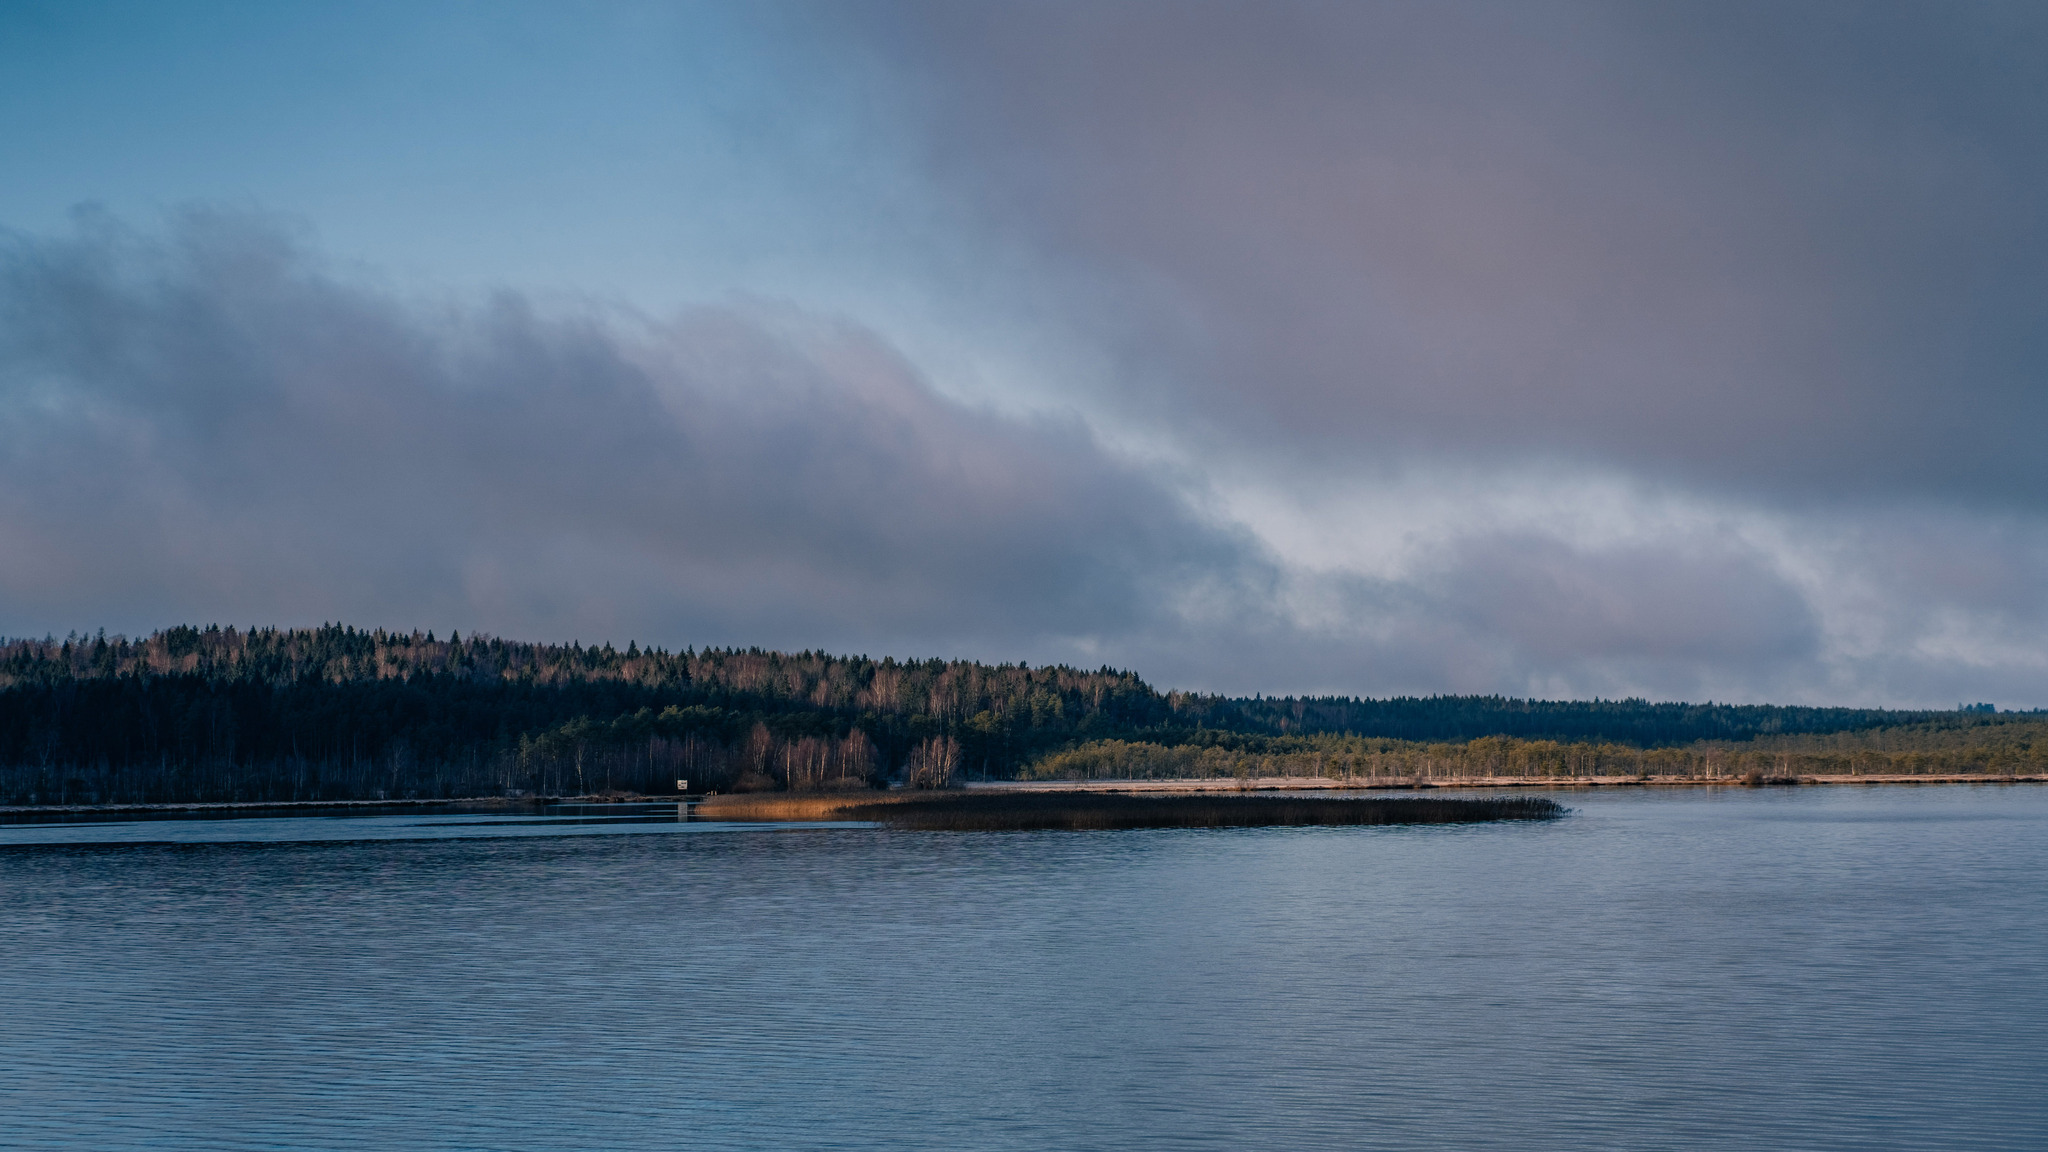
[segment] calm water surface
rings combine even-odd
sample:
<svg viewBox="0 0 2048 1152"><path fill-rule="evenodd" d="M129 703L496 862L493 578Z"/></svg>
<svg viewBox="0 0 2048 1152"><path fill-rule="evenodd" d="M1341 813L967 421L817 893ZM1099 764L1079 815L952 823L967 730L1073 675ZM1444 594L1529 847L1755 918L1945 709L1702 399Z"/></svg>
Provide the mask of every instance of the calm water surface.
<svg viewBox="0 0 2048 1152"><path fill-rule="evenodd" d="M2048 1138L2048 788L1978 787L1626 792L1561 796L1578 811L1558 824L1216 831L937 833L612 822L559 827L446 815L0 826L0 1147L24 1149L1254 1149L2044 1149Z"/></svg>

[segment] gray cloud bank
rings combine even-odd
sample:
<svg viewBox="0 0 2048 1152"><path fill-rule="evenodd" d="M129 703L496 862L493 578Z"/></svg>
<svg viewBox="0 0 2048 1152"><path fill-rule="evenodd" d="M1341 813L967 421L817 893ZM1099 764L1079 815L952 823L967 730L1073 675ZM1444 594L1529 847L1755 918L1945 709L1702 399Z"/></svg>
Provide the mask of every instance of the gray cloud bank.
<svg viewBox="0 0 2048 1152"><path fill-rule="evenodd" d="M408 302L332 275L275 226L247 218L195 215L158 240L95 219L68 239L10 238L0 270L5 423L0 575L13 627L67 618L139 627L168 619L429 621L522 634L802 645L975 648L1010 656L1061 650L1062 641L1141 627L1157 613L1155 583L1232 568L1237 548L1155 482L1105 457L1076 423L1006 421L939 400L889 348L860 328L768 305L701 309L660 323L594 309L547 317L513 294L476 304Z"/></svg>
<svg viewBox="0 0 2048 1152"><path fill-rule="evenodd" d="M1221 513L1203 478L1118 458L1078 419L1006 417L943 398L885 340L855 324L764 301L705 308L658 320L593 305L545 309L513 293L482 301L408 298L325 262L274 220L196 212L148 234L89 213L66 236L5 235L0 254L0 632L150 627L172 622L305 623L331 619L563 639L745 644L1128 665L1167 685L1239 691L1630 693L1687 697L1941 701L1951 696L2039 702L2044 538L2037 522L1923 517L1768 532L1745 520L1580 539L1524 523L1461 523L1385 572L1299 562L1261 540L1254 525Z"/></svg>
<svg viewBox="0 0 2048 1152"><path fill-rule="evenodd" d="M1123 348L1134 410L1169 396L1190 433L1251 457L1311 454L1322 472L1417 459L1496 460L1502 453L1570 460L1783 504L1927 497L2040 512L2048 506L2048 462L2037 435L2048 423L2048 149L2048 15L2036 4L1249 3L1055 0L1032 5L886 4L864 8L857 27L908 75L932 122L929 162L987 221L1070 271L1100 343Z"/></svg>

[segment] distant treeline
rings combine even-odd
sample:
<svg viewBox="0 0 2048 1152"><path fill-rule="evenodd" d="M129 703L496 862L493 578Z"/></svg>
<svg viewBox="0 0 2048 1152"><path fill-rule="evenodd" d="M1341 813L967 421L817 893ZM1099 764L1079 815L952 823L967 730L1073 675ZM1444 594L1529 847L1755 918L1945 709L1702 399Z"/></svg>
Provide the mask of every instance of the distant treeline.
<svg viewBox="0 0 2048 1152"><path fill-rule="evenodd" d="M1640 700L1545 701L1486 696L1367 699L1344 697L1222 699L1208 703L1207 726L1234 731L1292 735L1346 733L1409 741L1463 741L1485 736L1506 736L1532 740L1616 742L1641 747L1671 746L1706 740L1746 740L1762 735L1833 732L1929 720L1955 713L1795 706L1659 703Z"/></svg>
<svg viewBox="0 0 2048 1152"><path fill-rule="evenodd" d="M686 651L556 645L328 627L293 631L174 628L136 641L113 637L0 644L0 803L281 800L674 791L679 778L696 789L866 787L892 778L941 783L962 771L1005 775L1050 749L1093 738L1156 732L1171 708L1131 673L932 660L905 662L729 649Z"/></svg>
<svg viewBox="0 0 2048 1152"><path fill-rule="evenodd" d="M1457 742L1485 736L1624 746L1632 750L1983 719L1972 714L1604 701L1543 703L1494 697L1247 699L1156 691L1131 672L727 649L681 650L553 645L328 626L315 629L172 628L138 640L106 636L0 642L0 803L115 803L670 792L685 778L694 790L862 788L893 780L931 786L964 776L1005 778L1047 771L1046 764L1109 740L1173 750L1173 755L1283 754L1287 742L1334 735L1413 742Z"/></svg>
<svg viewBox="0 0 2048 1152"><path fill-rule="evenodd" d="M1745 742L1702 742L1680 747L1643 747L1604 741L1563 742L1490 736L1459 742L1413 742L1344 735L1213 740L1175 745L1117 740L1093 741L1041 758L1026 771L1032 779L1203 779L1283 777L1395 781L1476 778L1542 779L1576 777L1732 779L1835 775L2048 775L2048 720L2005 718L2008 722L1954 727L1923 725L1822 737L1761 738Z"/></svg>

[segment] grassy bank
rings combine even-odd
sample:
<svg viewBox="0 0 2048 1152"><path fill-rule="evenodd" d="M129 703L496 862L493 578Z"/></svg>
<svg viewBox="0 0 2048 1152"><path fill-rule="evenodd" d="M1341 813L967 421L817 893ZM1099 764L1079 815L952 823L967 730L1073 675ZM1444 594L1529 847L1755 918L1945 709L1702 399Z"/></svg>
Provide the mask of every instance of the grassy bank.
<svg viewBox="0 0 2048 1152"><path fill-rule="evenodd" d="M715 797L698 807L700 816L741 820L863 820L909 829L957 830L1203 828L1279 826L1433 824L1552 819L1566 812L1558 803L1542 797L1426 798L1401 797L1347 798L1219 794L1140 795L1078 791L1074 792L987 791L821 796L784 795Z"/></svg>
<svg viewBox="0 0 2048 1152"><path fill-rule="evenodd" d="M1629 779L1683 781L1873 777L2040 776L2048 773L2048 722L2035 717L1959 717L1949 721L1825 735L1766 736L1739 742L1702 742L1682 747L1644 748L1609 742L1571 742L1488 737L1453 743L1427 743L1344 735L1268 738L1250 747L1097 740L1041 758L1026 769L1026 780L1205 780L1287 778L1357 782L1448 782L1466 779L1525 781Z"/></svg>
<svg viewBox="0 0 2048 1152"><path fill-rule="evenodd" d="M908 798L911 793L887 793L870 791L863 793L760 793L726 794L709 797L693 806L695 812L700 818L741 821L795 821L856 819L843 813L852 806L889 802L897 797Z"/></svg>

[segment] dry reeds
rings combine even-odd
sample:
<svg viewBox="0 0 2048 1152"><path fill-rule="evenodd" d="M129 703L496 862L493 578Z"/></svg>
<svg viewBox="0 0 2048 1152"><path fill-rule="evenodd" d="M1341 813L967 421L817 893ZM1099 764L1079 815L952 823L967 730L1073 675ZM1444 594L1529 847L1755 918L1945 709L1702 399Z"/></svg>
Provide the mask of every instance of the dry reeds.
<svg viewBox="0 0 2048 1152"><path fill-rule="evenodd" d="M698 809L704 817L745 820L862 820L908 829L939 830L1123 829L1428 824L1554 819L1567 811L1549 798L1524 796L1476 798L1338 798L1213 794L1187 795L1136 795L1089 792L972 792L819 796L753 795L715 798Z"/></svg>

